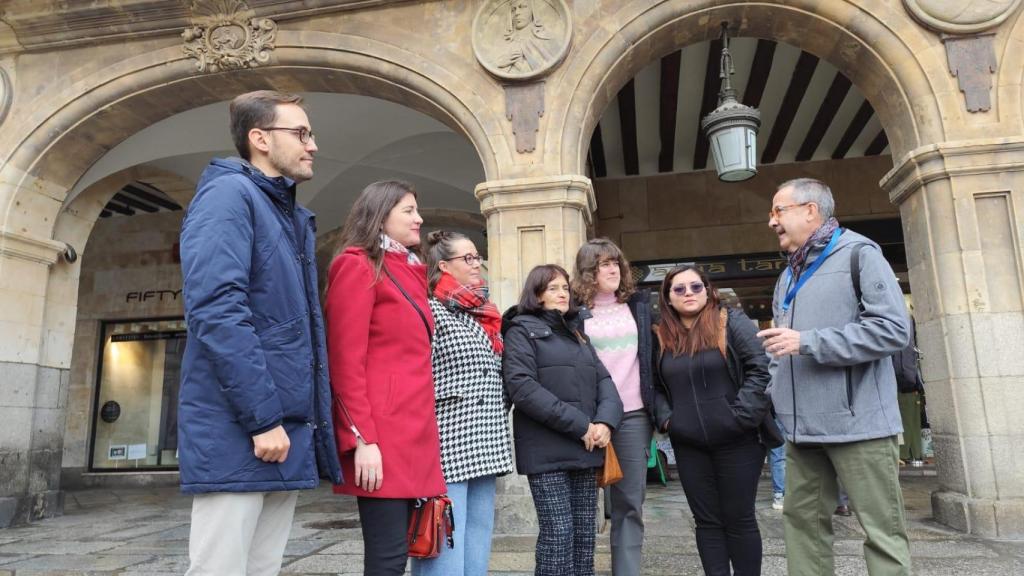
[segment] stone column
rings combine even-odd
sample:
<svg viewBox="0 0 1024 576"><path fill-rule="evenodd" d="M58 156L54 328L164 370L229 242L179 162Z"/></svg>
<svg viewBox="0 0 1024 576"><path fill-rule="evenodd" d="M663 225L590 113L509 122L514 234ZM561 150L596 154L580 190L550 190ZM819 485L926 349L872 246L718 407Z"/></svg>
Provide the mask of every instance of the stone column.
<svg viewBox="0 0 1024 576"><path fill-rule="evenodd" d="M0 230L0 375L0 456L0 528L61 513L62 499L59 489L64 412L68 380L68 370L47 365L43 360L46 297L51 265L56 263L65 245L54 241Z"/></svg>
<svg viewBox="0 0 1024 576"><path fill-rule="evenodd" d="M523 283L531 268L539 264L556 263L566 268L570 273L577 249L588 237L588 232L592 227L596 201L590 180L584 176L566 175L483 182L476 187L475 194L481 203L481 211L487 220L488 257L492 299L502 311L517 302ZM537 532L536 517L526 477L514 474L499 479L494 530L496 534L524 534Z"/></svg>
<svg viewBox="0 0 1024 576"><path fill-rule="evenodd" d="M1024 537L1024 460L1019 449L1024 443L1024 235L1024 139L989 139L931 145L913 151L881 183L901 210L927 398L927 409L932 428L940 489L931 496L935 518L954 528L987 537L1014 538Z"/></svg>
<svg viewBox="0 0 1024 576"><path fill-rule="evenodd" d="M491 280L492 298L502 311L517 301L524 280L532 267L540 264L555 263L564 266L570 273L577 249L586 241L593 224L593 213L596 209L596 202L591 182L588 177L577 175L557 176L483 182L476 187L475 194L481 204L481 211L487 221L489 272Z"/></svg>

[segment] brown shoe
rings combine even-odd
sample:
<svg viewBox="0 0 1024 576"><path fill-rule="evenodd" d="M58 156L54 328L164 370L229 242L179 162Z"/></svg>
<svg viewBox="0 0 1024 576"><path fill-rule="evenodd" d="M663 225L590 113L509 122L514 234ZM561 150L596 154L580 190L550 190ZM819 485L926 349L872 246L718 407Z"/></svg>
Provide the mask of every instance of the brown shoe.
<svg viewBox="0 0 1024 576"><path fill-rule="evenodd" d="M852 516L852 513L848 505L840 505L836 507L834 513L835 515L847 517Z"/></svg>

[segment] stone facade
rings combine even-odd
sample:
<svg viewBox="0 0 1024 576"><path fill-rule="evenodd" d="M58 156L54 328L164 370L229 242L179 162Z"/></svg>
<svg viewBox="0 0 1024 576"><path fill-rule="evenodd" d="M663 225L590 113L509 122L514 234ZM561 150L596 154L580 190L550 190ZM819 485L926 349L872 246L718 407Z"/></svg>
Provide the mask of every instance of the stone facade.
<svg viewBox="0 0 1024 576"><path fill-rule="evenodd" d="M7 78L0 105L10 106L0 136L0 361L5 377L0 387L0 524L50 514L59 509L59 465L75 336L81 261L64 257L67 245L82 253L101 208L119 187L115 179L71 200L67 195L84 172L110 148L141 129L178 112L267 86L296 91L359 93L393 101L437 118L473 143L488 179L475 189L487 221L489 254L499 305L511 303L525 266L542 260L568 263L575 246L593 231L596 207L598 229L620 238L630 253L657 255L666 242L694 242L659 209L670 187L648 180L646 202L621 202L635 182L609 183L595 194L585 169L590 134L617 91L645 65L685 45L717 37L719 23L727 19L734 34L783 41L827 60L852 80L876 110L890 140L892 164L880 183L902 217L921 336L942 486L932 502L938 519L977 534L1006 537L1024 536L1024 465L1011 449L1024 441L1017 393L1023 384L1024 268L1022 253L1024 179L1024 20L1017 2L999 2L1008 12L986 19L978 54L992 53L995 65L976 72L967 87L954 75L944 38L909 12L908 3L941 21L954 1L770 0L754 3L731 0L599 0L571 3L572 40L568 55L545 73L522 108L535 111L537 124L532 148L519 141L507 114L509 90L478 63L471 40L479 1L244 1L247 18L272 20L277 29L265 63L220 74L203 73L184 48L183 30L196 25L195 7L217 5L209 1L133 0L86 3L18 0L7 5L0 26L0 65ZM717 224L723 250L737 250L768 207L765 188L723 188L705 174L679 176L679 185L710 194L703 209ZM858 205L871 214L889 211L876 192L846 196L841 204ZM969 113L964 94L988 90L989 109ZM243 41L224 32L225 47ZM813 165L799 165L794 175L818 169Z"/></svg>

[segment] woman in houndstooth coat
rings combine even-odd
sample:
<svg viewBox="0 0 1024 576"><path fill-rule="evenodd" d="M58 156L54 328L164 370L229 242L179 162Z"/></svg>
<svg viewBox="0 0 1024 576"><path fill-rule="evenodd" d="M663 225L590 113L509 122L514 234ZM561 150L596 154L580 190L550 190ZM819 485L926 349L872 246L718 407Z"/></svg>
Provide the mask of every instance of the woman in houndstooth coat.
<svg viewBox="0 0 1024 576"><path fill-rule="evenodd" d="M503 345L500 333L501 315L487 297L487 290L480 273L482 260L471 240L457 232L435 231L428 236L425 249L431 295L429 302L435 321L435 331L432 349L432 365L435 388L435 406L441 441L441 462L448 493L454 504L454 549L443 548L440 557L428 560L413 559L413 574L417 576L485 576L487 572L493 524L496 477L512 472L511 444L508 423L508 404L504 397L501 360Z"/></svg>

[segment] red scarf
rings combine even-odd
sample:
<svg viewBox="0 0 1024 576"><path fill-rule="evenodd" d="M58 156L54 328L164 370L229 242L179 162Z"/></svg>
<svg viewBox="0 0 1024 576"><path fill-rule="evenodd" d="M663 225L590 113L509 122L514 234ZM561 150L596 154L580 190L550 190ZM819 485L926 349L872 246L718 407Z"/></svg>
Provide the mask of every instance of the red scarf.
<svg viewBox="0 0 1024 576"><path fill-rule="evenodd" d="M503 342L500 335L501 321L501 316L495 305L488 300L488 290L486 285L482 283L475 287L466 286L460 283L448 273L443 272L434 289L433 294L443 305L452 310L462 310L470 314L482 327L490 339L494 352L500 356L503 352Z"/></svg>

